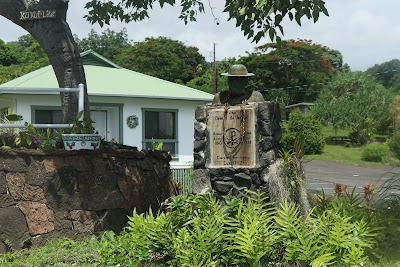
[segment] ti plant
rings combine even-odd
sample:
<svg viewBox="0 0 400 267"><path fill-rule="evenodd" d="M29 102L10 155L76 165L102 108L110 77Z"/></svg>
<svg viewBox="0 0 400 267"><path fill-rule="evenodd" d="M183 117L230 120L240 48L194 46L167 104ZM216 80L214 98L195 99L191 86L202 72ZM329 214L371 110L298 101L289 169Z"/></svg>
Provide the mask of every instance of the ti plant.
<svg viewBox="0 0 400 267"><path fill-rule="evenodd" d="M95 127L94 129L93 123L96 123L89 117L85 117L81 118L83 115L83 111L80 111L77 115L74 121L73 120L73 125L71 129L71 133L74 134L93 134L95 131Z"/></svg>

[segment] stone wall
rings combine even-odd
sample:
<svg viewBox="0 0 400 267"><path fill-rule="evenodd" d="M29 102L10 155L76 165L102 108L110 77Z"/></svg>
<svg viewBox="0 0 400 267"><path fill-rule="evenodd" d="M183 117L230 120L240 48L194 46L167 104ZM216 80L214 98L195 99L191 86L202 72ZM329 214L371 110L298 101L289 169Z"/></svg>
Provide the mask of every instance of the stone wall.
<svg viewBox="0 0 400 267"><path fill-rule="evenodd" d="M150 206L157 211L162 201L174 194L174 185L172 181L169 165L171 158L167 153L156 151L139 151L135 148L125 149L109 149L105 148L93 151L65 151L61 150L51 151L30 150L26 149L0 150L0 252L4 252L10 249L19 249L42 243L47 240L63 236L78 239L84 236L107 230L120 231L126 224L128 215L136 208L138 212L148 211Z"/></svg>
<svg viewBox="0 0 400 267"><path fill-rule="evenodd" d="M267 172L269 167L275 159L280 146L279 141L282 135L282 131L280 125L281 118L280 117L279 104L271 102L263 102L259 103L253 103L245 107L235 106L229 107L227 118L215 115L211 116L212 112L224 112L225 107L211 105L203 106L199 106L196 111L194 150L194 179L193 189L194 193L203 193L209 191L213 191L219 196L228 194L239 195L242 190L247 189L259 189L267 191L268 187L263 179ZM244 128L246 133L243 138L240 152L235 151L235 157L239 160L231 160L230 164L226 164L222 161L220 161L221 155L226 155L229 160L229 151L224 147L222 152L210 154L216 139L220 138L217 142L222 140L220 136L224 134L222 128L225 120L229 120L229 114L233 115L232 120L235 120L235 115L240 121L240 112L244 112L246 119ZM222 149L220 144L215 150ZM228 113L231 109L233 113ZM209 120L215 120L215 123ZM238 133L241 130L239 126ZM246 111L247 108L251 113Z"/></svg>

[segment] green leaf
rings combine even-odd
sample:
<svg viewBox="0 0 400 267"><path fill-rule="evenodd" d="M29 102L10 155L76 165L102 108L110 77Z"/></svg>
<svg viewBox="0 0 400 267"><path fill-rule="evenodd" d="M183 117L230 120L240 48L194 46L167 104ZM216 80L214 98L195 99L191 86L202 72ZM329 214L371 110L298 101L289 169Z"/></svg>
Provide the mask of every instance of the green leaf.
<svg viewBox="0 0 400 267"><path fill-rule="evenodd" d="M278 25L278 27L282 35L284 35L284 30L282 26L280 25ZM277 36L277 38L278 38L278 37ZM279 39L280 39L280 38L279 37Z"/></svg>
<svg viewBox="0 0 400 267"><path fill-rule="evenodd" d="M302 9L296 13L295 18L295 19L299 26L301 26L301 19L304 15L305 13L305 9Z"/></svg>
<svg viewBox="0 0 400 267"><path fill-rule="evenodd" d="M269 36L272 42L273 40L274 42L274 38L276 34L276 32L274 28L270 28L269 31Z"/></svg>
<svg viewBox="0 0 400 267"><path fill-rule="evenodd" d="M275 26L281 25L280 24L282 21L282 15L281 14L277 14L275 17L275 23L274 21Z"/></svg>
<svg viewBox="0 0 400 267"><path fill-rule="evenodd" d="M314 22L314 23L318 21L319 17L320 9L317 7L315 7L312 14L313 14Z"/></svg>
<svg viewBox="0 0 400 267"><path fill-rule="evenodd" d="M292 12L289 12L288 14L291 21L292 21L294 17Z"/></svg>

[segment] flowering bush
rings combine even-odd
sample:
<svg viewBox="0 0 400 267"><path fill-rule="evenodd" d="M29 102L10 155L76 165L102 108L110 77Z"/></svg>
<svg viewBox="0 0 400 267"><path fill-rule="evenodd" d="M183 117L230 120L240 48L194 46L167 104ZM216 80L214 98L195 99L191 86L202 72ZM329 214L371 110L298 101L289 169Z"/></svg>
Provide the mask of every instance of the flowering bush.
<svg viewBox="0 0 400 267"><path fill-rule="evenodd" d="M55 147L56 143L55 132L51 129L44 130L36 129L31 124L25 123L26 128L23 130L19 130L5 131L0 134L1 148L5 149L14 148L19 148L23 147L37 149L35 148L46 149L50 149Z"/></svg>

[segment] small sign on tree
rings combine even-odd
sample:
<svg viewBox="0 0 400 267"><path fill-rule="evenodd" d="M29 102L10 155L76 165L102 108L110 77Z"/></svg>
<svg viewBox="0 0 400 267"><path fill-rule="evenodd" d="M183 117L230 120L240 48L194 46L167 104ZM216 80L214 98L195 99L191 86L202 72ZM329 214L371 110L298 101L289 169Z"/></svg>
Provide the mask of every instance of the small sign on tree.
<svg viewBox="0 0 400 267"><path fill-rule="evenodd" d="M20 11L20 20L29 20L48 19L52 19L56 18L56 10L39 10L35 11Z"/></svg>

